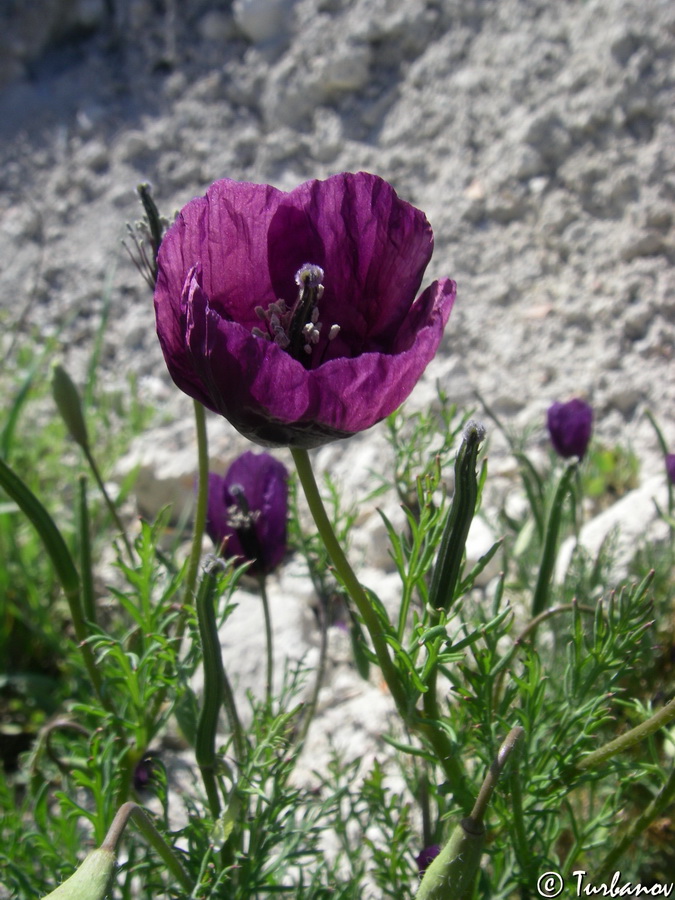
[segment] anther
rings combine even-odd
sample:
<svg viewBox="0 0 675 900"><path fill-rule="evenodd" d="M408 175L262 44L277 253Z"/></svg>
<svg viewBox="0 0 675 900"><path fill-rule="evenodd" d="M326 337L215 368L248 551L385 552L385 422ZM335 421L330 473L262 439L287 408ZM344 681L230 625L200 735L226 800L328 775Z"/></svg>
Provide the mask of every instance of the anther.
<svg viewBox="0 0 675 900"><path fill-rule="evenodd" d="M295 281L298 286L303 288L306 287L315 290L320 288L323 290L324 271L320 266L309 263L305 263L300 267L295 276Z"/></svg>

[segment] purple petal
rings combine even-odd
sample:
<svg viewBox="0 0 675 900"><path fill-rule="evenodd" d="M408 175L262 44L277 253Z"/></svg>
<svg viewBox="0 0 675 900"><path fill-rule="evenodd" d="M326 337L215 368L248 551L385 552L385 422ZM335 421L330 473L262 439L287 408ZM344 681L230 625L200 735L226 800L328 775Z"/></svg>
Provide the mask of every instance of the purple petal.
<svg viewBox="0 0 675 900"><path fill-rule="evenodd" d="M263 559L258 560L259 568L267 572L271 571L279 565L285 555L287 547L286 539L288 507L288 474L284 465L269 454L246 452L236 459L230 467L224 479L226 496L234 484L243 489L249 509L261 513L254 526Z"/></svg>
<svg viewBox="0 0 675 900"><path fill-rule="evenodd" d="M440 845L435 844L424 848L415 859L419 869L420 878L422 877L431 863L439 854L441 849Z"/></svg>
<svg viewBox="0 0 675 900"><path fill-rule="evenodd" d="M275 344L254 337L236 323L223 321L210 308L197 284L191 297L189 342L196 370L217 405L206 404L226 417L246 436L262 444L311 447L324 443L327 436L340 437L366 429L391 413L406 399L436 351L454 301L455 283L447 279L431 285L419 301L424 310L433 299L432 310L427 322L416 332L411 346L397 354L366 353L354 358L333 359L316 369L307 370Z"/></svg>
<svg viewBox="0 0 675 900"><path fill-rule="evenodd" d="M418 291L433 250L433 234L424 213L399 199L392 187L373 174L338 174L324 181L309 181L285 195L271 221L268 240L270 273L276 296L293 299L295 290L293 277L300 265L306 262L316 263L325 270L325 293L320 304L321 318L328 325L340 324L342 342L348 345L352 356L372 350L386 350L407 313Z"/></svg>
<svg viewBox="0 0 675 900"><path fill-rule="evenodd" d="M208 484L208 494L206 527L207 533L219 551L224 540L228 536L231 530L228 525L225 497L225 486L223 477L213 473L209 473Z"/></svg>
<svg viewBox="0 0 675 900"><path fill-rule="evenodd" d="M675 485L675 454L671 453L666 455L665 459L665 463L667 475L669 480L671 484Z"/></svg>

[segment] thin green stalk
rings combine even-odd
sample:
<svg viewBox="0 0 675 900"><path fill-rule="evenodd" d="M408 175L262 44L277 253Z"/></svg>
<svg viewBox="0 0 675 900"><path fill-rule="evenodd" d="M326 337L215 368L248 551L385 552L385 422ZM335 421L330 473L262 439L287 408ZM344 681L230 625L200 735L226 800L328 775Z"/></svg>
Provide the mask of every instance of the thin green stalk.
<svg viewBox="0 0 675 900"><path fill-rule="evenodd" d="M109 495L102 478L100 472L89 447L85 444L83 451L109 511L124 543L127 554L132 565L135 561L133 550L124 526L120 518L116 508Z"/></svg>
<svg viewBox="0 0 675 900"><path fill-rule="evenodd" d="M266 684L265 693L267 706L271 710L272 698L274 657L273 656L273 637L268 597L266 587L266 577L263 573L259 578L259 585L263 607L266 637Z"/></svg>
<svg viewBox="0 0 675 900"><path fill-rule="evenodd" d="M246 755L246 743L244 733L238 714L233 690L226 672L224 672L224 677L222 701L230 727L232 733L235 756L240 765L243 765Z"/></svg>
<svg viewBox="0 0 675 900"><path fill-rule="evenodd" d="M574 461L567 466L558 482L547 521L538 577L533 596L532 605L532 616L538 616L545 608L547 603L551 578L556 559L559 532L562 519L563 506L570 489L571 482L578 464Z"/></svg>
<svg viewBox="0 0 675 900"><path fill-rule="evenodd" d="M82 449L106 504L115 524L123 539L131 564L135 562L132 548L116 509L109 496L92 453L90 445L87 426L78 389L65 369L59 365L55 365L52 372L52 392L56 405L71 436Z"/></svg>
<svg viewBox="0 0 675 900"><path fill-rule="evenodd" d="M428 722L418 721L409 723L410 729L425 737L427 742L432 748L450 786L454 799L464 812L468 811L472 806L473 798L466 784L465 774L455 748L444 732L438 727L438 719Z"/></svg>
<svg viewBox="0 0 675 900"><path fill-rule="evenodd" d="M487 774L470 815L462 820L452 832L449 839L439 854L428 867L416 895L416 900L460 900L471 895L480 866L486 831L483 821L487 807L506 762L525 732L519 725L509 732Z"/></svg>
<svg viewBox="0 0 675 900"><path fill-rule="evenodd" d="M99 849L107 850L116 854L118 845L129 819L133 819L134 824L160 857L176 880L180 883L184 890L191 892L193 887L191 880L178 857L159 832L145 811L136 803L129 801L121 806L116 814L103 842Z"/></svg>
<svg viewBox="0 0 675 900"><path fill-rule="evenodd" d="M477 822L482 822L486 812L487 808L500 776L510 756L524 736L525 732L523 727L515 726L508 734L499 749L497 756L491 765L482 785L471 813L471 819Z"/></svg>
<svg viewBox="0 0 675 900"><path fill-rule="evenodd" d="M87 499L87 486L85 477L80 475L79 484L78 529L80 548L80 567L82 583L82 602L85 619L94 624L97 618L93 580L93 573L89 527L89 515Z"/></svg>
<svg viewBox="0 0 675 900"><path fill-rule="evenodd" d="M511 807L513 830L513 843L516 856L523 872L527 872L531 864L532 855L528 845L524 814L523 795L520 770L517 765L513 765L509 774L509 780L511 800Z"/></svg>
<svg viewBox="0 0 675 900"><path fill-rule="evenodd" d="M328 629L326 605L324 599L319 597L319 613L321 636L320 644L319 659L315 674L314 686L311 697L304 710L300 729L297 741L299 745L303 744L317 709L319 693L323 683L327 655L328 641Z"/></svg>
<svg viewBox="0 0 675 900"><path fill-rule="evenodd" d="M194 407L197 448L198 478L197 497L191 550L185 582L184 603L190 606L194 600L205 529L208 498L208 474L209 470L208 451L208 438L206 424L205 408L195 399ZM180 637L185 626L183 618L179 627Z"/></svg>
<svg viewBox="0 0 675 900"><path fill-rule="evenodd" d="M390 656L382 624L351 567L338 541L324 507L314 475L308 453L303 449L291 448L300 481L319 534L337 572L368 630L380 668L400 715L409 728L424 736L433 748L447 778L457 802L465 809L469 809L473 799L466 786L464 777L452 743L436 723L426 722L409 709L407 697L400 675Z"/></svg>
<svg viewBox="0 0 675 900"><path fill-rule="evenodd" d="M599 609L575 603L563 604L548 608L532 619L518 635L514 640L511 648L501 659L493 671L493 675L496 675L492 694L495 701L500 697L503 681L509 665L524 644L526 639L531 636L532 640L540 624L548 619L564 612L571 612L575 610L595 617Z"/></svg>
<svg viewBox="0 0 675 900"><path fill-rule="evenodd" d="M630 748L648 737L675 719L675 697L660 710L645 721L597 750L591 753L578 762L574 768L574 772L580 772L598 767L612 757Z"/></svg>
<svg viewBox="0 0 675 900"><path fill-rule="evenodd" d="M204 573L196 598L196 608L201 645L204 673L204 686L201 709L196 732L195 747L196 760L200 769L211 813L214 819L218 818L221 809L216 776L217 759L216 750L216 740L218 720L223 693L225 676L214 606L214 597L217 586L217 580L213 566Z"/></svg>
<svg viewBox="0 0 675 900"><path fill-rule="evenodd" d="M383 636L382 625L373 609L365 591L352 569L337 539L323 504L307 451L303 449L290 448L305 495L319 534L338 574L365 624L371 638L377 659L386 682L400 712L406 709L407 699L397 670L390 657L387 644Z"/></svg>

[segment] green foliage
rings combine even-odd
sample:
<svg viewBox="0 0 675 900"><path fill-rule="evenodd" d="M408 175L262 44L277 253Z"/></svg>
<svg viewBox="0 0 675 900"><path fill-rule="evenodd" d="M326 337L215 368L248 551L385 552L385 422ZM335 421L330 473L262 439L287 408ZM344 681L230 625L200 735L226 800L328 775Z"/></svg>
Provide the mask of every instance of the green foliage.
<svg viewBox="0 0 675 900"><path fill-rule="evenodd" d="M168 509L153 522L141 521L127 544L119 539L120 497L106 498L81 482L92 470L47 400L51 349L34 366L20 347L4 386L12 401L0 426L0 456L22 480L20 489L6 476L7 493L0 498L0 649L5 668L0 681L0 729L6 754L0 784L0 863L5 887L19 897L40 897L70 875L90 850L108 840L111 824L132 798L152 810L149 829L125 829L111 897L255 900L277 895L309 900L413 899L420 884L415 859L424 846L446 843L481 791L508 732L520 725L525 732L490 797L482 871L464 896L502 898L533 896L538 875L620 865L623 879L666 878L673 862L672 847L657 838L656 824L670 817L675 789L671 744L663 729L617 750L599 766L583 763L664 708L672 697L672 604L673 542L638 549L630 576L612 589L606 582L612 559L611 540L594 559L578 547L564 582L557 583L552 569L562 540L579 532L588 496L599 509L633 483L636 462L629 452L592 450L582 467L532 463L525 440L512 440L523 504L516 512L503 507L498 518L503 537L478 560L467 564L463 541L480 506L488 471L476 435L441 392L431 410L389 417L392 475L382 471L370 500L389 494L403 505L403 528L381 514L401 592L395 610L372 590L362 592L370 615L365 617L318 529L308 526L297 483L292 484L290 537L315 588L322 647L318 671L290 667L271 702L249 698L250 710L240 716L219 651L217 628L226 627L244 571L224 563L200 571L195 591L188 587L188 562L176 544L167 549ZM296 765L316 707L330 626L334 621L349 624L357 667L363 676L386 680L398 713L376 759L344 763L337 752L309 787L296 778ZM95 377L98 341L81 395L88 447L105 477L126 444L149 420L133 396L103 394ZM329 519L342 547L347 549L359 510L328 477L322 486ZM189 785L176 795L168 737L197 752ZM485 586L481 577L498 555L504 572ZM192 677L203 666L207 687L201 696L194 690ZM77 577L66 584L58 563L67 557ZM145 786L136 779L139 763L151 773ZM188 894L175 872L184 872L192 888ZM102 559L114 564L101 582ZM302 705L309 684L314 699Z"/></svg>

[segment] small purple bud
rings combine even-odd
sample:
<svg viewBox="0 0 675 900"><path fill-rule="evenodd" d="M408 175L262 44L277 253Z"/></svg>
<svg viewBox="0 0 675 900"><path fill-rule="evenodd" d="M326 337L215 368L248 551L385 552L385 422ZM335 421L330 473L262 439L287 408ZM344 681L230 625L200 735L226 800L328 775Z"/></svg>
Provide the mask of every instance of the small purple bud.
<svg viewBox="0 0 675 900"><path fill-rule="evenodd" d="M136 765L133 776L133 784L136 791L141 791L147 788L151 781L153 775L154 761L152 756L146 756Z"/></svg>
<svg viewBox="0 0 675 900"><path fill-rule="evenodd" d="M667 475L669 480L671 484L675 485L675 453L668 453L665 458L665 463Z"/></svg>
<svg viewBox="0 0 675 900"><path fill-rule="evenodd" d="M415 859L419 869L419 874L421 878L426 871L431 862L437 857L440 852L441 848L439 845L430 845L422 850L420 853Z"/></svg>
<svg viewBox="0 0 675 900"><path fill-rule="evenodd" d="M577 456L580 460L585 454L591 437L593 417L593 409L585 402L577 397L566 403L555 402L549 408L547 414L548 429L554 449L563 459Z"/></svg>
<svg viewBox="0 0 675 900"><path fill-rule="evenodd" d="M278 566L286 553L287 543L288 474L284 465L269 454L246 452L233 462L224 477L210 473L207 518L207 532L218 549L228 558L235 557L241 562L250 562L249 573L256 575L268 574Z"/></svg>

